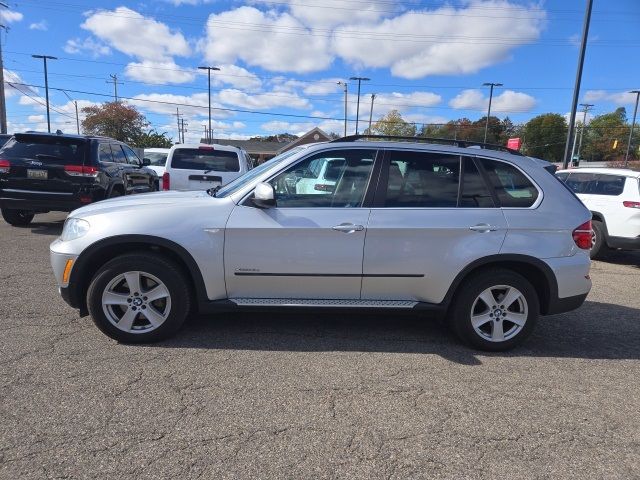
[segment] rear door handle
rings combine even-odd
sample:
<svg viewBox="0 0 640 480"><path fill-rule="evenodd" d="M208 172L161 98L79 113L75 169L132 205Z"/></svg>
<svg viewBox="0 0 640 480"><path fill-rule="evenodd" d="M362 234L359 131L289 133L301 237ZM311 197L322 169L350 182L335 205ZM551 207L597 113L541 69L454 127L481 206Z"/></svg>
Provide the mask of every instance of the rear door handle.
<svg viewBox="0 0 640 480"><path fill-rule="evenodd" d="M470 230L484 233L498 230L499 227L487 224L476 224L478 225L470 226L469 229Z"/></svg>
<svg viewBox="0 0 640 480"><path fill-rule="evenodd" d="M333 230L345 233L353 233L357 231L361 231L364 230L364 226L345 223L338 225L332 227Z"/></svg>

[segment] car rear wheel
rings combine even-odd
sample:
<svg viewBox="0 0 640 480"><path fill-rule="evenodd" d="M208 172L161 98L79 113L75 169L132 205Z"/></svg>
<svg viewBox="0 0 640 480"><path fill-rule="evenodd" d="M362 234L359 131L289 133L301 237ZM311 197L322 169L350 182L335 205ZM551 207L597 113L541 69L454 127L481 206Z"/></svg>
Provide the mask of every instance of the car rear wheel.
<svg viewBox="0 0 640 480"><path fill-rule="evenodd" d="M524 277L510 270L497 269L481 272L467 279L460 287L452 305L450 321L455 332L464 342L482 350L493 351L502 351L510 349L522 343L531 332L539 316L539 300L535 289Z"/></svg>
<svg viewBox="0 0 640 480"><path fill-rule="evenodd" d="M590 252L590 258L595 259L601 256L606 248L604 226L601 221L593 220L592 223L592 246Z"/></svg>
<svg viewBox="0 0 640 480"><path fill-rule="evenodd" d="M28 226L34 218L34 212L26 210L8 209L2 209L1 214L5 221L13 226L21 227Z"/></svg>
<svg viewBox="0 0 640 480"><path fill-rule="evenodd" d="M145 343L159 341L170 337L181 327L189 313L191 305L191 298L188 280L178 266L160 255L145 253L123 255L112 260L103 266L95 275L88 289L87 298L88 310L99 329L112 338L124 343Z"/></svg>

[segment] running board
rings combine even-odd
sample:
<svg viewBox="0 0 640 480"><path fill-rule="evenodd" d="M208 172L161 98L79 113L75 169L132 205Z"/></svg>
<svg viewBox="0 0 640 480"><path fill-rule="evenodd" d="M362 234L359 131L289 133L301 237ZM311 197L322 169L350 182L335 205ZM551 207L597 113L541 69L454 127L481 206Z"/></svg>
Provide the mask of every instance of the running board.
<svg viewBox="0 0 640 480"><path fill-rule="evenodd" d="M281 298L231 298L229 300L239 306L261 306L304 307L342 307L365 308L405 308L409 309L416 306L419 302L408 300L363 300L341 299L303 299Z"/></svg>

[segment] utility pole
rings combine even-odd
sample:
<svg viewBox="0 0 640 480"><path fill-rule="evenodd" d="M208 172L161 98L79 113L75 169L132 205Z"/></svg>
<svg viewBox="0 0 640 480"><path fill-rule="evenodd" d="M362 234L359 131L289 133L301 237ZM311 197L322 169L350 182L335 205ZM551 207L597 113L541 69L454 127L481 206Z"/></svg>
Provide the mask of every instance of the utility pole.
<svg viewBox="0 0 640 480"><path fill-rule="evenodd" d="M357 110L356 121L355 134L358 135L359 110L360 95L361 83L363 81L368 81L371 79L364 77L350 77L349 81L350 80L357 80L358 82L357 99Z"/></svg>
<svg viewBox="0 0 640 480"><path fill-rule="evenodd" d="M180 136L181 129L180 118L179 107L176 107L177 126L178 139L177 143L181 143L181 134Z"/></svg>
<svg viewBox="0 0 640 480"><path fill-rule="evenodd" d="M336 84L341 85L344 87L344 135L346 138L347 132L347 114L348 116L347 107L348 83L341 81L336 82L338 83Z"/></svg>
<svg viewBox="0 0 640 480"><path fill-rule="evenodd" d="M484 137L484 141L482 142L486 143L487 141L487 137L491 108L493 92L494 87L499 87L504 85L500 83L485 82L482 86L490 86L490 94L488 108L487 116L485 126Z"/></svg>
<svg viewBox="0 0 640 480"><path fill-rule="evenodd" d="M125 83L121 82L118 82L118 78L117 74L111 74L109 75L111 79L112 80L107 80L106 83L113 83L114 89L114 101L118 103L118 99L117 86L118 84L122 85Z"/></svg>
<svg viewBox="0 0 640 480"><path fill-rule="evenodd" d="M2 45L1 30L0 32L0 133L5 134L7 133L7 123L6 106L6 102L4 84L4 73L3 62ZM4 7L8 9L10 7L5 3L0 1L0 6ZM7 27L0 23L0 27L6 31L7 31Z"/></svg>
<svg viewBox="0 0 640 480"><path fill-rule="evenodd" d="M207 70L208 76L208 128L207 143L211 145L212 128L211 105L211 71L218 71L221 69L217 67L201 66L197 69L203 70Z"/></svg>
<svg viewBox="0 0 640 480"><path fill-rule="evenodd" d="M61 90L68 99L74 103L75 109L76 118L77 134L80 135L80 127L78 109L78 105L77 101L70 97L65 90Z"/></svg>
<svg viewBox="0 0 640 480"><path fill-rule="evenodd" d="M580 159L580 155L584 132L586 125L586 117L589 110L595 105L591 104L588 104L584 103L579 105L583 107L583 120L581 129L579 142L577 152L577 156L578 162ZM573 158L573 151L572 153L572 160ZM574 144L575 146L575 141Z"/></svg>
<svg viewBox="0 0 640 480"><path fill-rule="evenodd" d="M182 136L182 142L184 145L185 141L185 132L187 131L185 127L186 124L188 127L188 123L185 124L184 118L183 118L181 119L180 120L181 124Z"/></svg>
<svg viewBox="0 0 640 480"><path fill-rule="evenodd" d="M370 135L371 133L372 117L374 102L376 95L377 94L373 93L371 95L371 102L370 113L368 130Z"/></svg>
<svg viewBox="0 0 640 480"><path fill-rule="evenodd" d="M47 60L57 60L57 57L50 56L44 55L32 55L32 58L43 59L44 65L45 88L46 100L46 106L47 120L48 132L51 133L50 118L50 109L49 98L48 77L47 64Z"/></svg>
<svg viewBox="0 0 640 480"><path fill-rule="evenodd" d="M640 90L634 90L628 93L636 93L636 98L632 124L630 131L625 157L624 166L626 168L628 164L628 158L634 130L636 118L640 96Z"/></svg>
<svg viewBox="0 0 640 480"><path fill-rule="evenodd" d="M563 163L563 167L564 169L568 168L570 151L575 129L575 120L578 103L583 68L589 29L592 7L593 0L587 0L587 4L584 21L581 45L576 76L571 112L570 116L568 133L565 148Z"/></svg>

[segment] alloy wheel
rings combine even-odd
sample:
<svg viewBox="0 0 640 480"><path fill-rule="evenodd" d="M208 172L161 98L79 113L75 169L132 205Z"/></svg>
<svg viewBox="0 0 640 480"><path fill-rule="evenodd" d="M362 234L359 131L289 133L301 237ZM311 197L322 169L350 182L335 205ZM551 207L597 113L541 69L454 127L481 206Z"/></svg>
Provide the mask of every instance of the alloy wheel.
<svg viewBox="0 0 640 480"><path fill-rule="evenodd" d="M473 304L470 317L473 328L478 335L486 340L493 342L502 342L514 337L524 328L528 315L528 305L523 293L514 287L506 285L496 285L486 289L479 294Z"/></svg>
<svg viewBox="0 0 640 480"><path fill-rule="evenodd" d="M112 279L103 290L102 299L102 305L103 311L108 320L117 328L125 332L134 334L145 333L155 330L163 324L171 312L171 295L165 284L155 276L141 271L129 271L121 274Z"/></svg>

